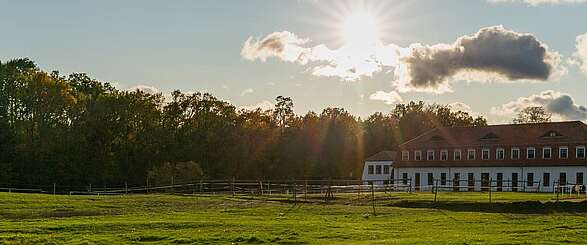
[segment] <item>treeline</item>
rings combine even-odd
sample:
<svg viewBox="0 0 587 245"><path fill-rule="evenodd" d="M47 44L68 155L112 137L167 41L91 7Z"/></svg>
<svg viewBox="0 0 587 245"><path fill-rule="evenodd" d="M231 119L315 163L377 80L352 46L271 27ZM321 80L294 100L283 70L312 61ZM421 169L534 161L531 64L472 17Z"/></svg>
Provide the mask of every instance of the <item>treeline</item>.
<svg viewBox="0 0 587 245"><path fill-rule="evenodd" d="M326 108L321 113L309 112L303 115L294 115L292 99L278 96L273 110L242 110L209 94L173 92L170 97L138 91L119 90L107 83L100 82L80 73L63 76L56 72L48 73L41 70L29 59L15 59L0 64L0 185L57 183L64 185L118 185L126 182L130 185L144 185L150 175L151 182L164 181L168 175L178 176L178 181L191 181L203 178L222 179L359 178L364 157L379 151L396 149L400 143L436 126L485 125L485 118L475 118L465 112L452 112L448 106L412 102L397 105L388 114L376 113L363 120L352 115L342 108Z"/></svg>

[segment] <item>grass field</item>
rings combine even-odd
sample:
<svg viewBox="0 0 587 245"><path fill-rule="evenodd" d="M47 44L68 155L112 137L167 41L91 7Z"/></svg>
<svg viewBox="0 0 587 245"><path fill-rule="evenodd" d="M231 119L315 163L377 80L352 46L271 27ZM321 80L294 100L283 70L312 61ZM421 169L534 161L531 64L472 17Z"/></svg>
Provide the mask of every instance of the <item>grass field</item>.
<svg viewBox="0 0 587 245"><path fill-rule="evenodd" d="M112 244L138 242L151 243L244 244L326 244L453 243L585 243L587 239L587 201L576 200L554 203L552 194L493 193L493 203L489 205L486 193L439 193L439 203L432 204L433 195L429 193L409 193L377 194L376 215L373 215L369 194L358 200L356 195L337 195L337 199L326 205L318 196L293 205L285 196L260 197L238 196L133 195L123 196L64 196L56 195L0 193L0 243L55 243ZM534 202L515 203L530 200Z"/></svg>

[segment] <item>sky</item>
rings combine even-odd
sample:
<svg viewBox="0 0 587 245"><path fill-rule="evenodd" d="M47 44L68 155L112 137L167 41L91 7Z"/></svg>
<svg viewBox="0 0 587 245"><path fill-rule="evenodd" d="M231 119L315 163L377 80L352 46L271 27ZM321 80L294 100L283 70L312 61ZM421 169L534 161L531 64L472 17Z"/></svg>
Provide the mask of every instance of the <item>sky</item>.
<svg viewBox="0 0 587 245"><path fill-rule="evenodd" d="M120 89L142 89L167 93L177 89L186 92L208 92L241 108L270 108L276 96L282 95L293 98L296 113L318 112L327 107L343 107L351 113L364 118L375 112L389 112L395 104L421 100L430 103L449 104L455 109L487 117L490 123L507 123L520 110L529 106L542 106L553 115L554 120L587 120L587 5L584 0L445 0L441 1L391 0L382 1L338 0L286 0L110 1L14 1L0 0L0 61L26 56L33 60L45 71L59 70L63 74L84 72L99 80L113 83Z"/></svg>

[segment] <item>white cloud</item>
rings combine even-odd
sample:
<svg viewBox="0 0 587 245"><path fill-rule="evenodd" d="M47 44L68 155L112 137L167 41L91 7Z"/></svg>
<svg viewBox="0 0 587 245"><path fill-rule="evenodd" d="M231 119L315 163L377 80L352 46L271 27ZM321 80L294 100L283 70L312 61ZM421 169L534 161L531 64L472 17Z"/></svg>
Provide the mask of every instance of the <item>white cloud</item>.
<svg viewBox="0 0 587 245"><path fill-rule="evenodd" d="M577 51L573 55L575 59L574 63L580 66L581 70L586 74L587 74L587 33L585 33L576 37L576 47Z"/></svg>
<svg viewBox="0 0 587 245"><path fill-rule="evenodd" d="M566 4L570 4L587 3L587 0L489 0L489 2L496 3L524 3L532 6L545 5L551 5Z"/></svg>
<svg viewBox="0 0 587 245"><path fill-rule="evenodd" d="M145 93L152 94L156 94L162 92L157 88L152 86L144 85L136 85L138 86L134 86L126 90L129 91L141 91Z"/></svg>
<svg viewBox="0 0 587 245"><path fill-rule="evenodd" d="M460 102L453 102L448 105L453 112L457 112L462 111L460 112L465 112L472 116L479 116L480 114L476 112L474 112L470 106L464 103Z"/></svg>
<svg viewBox="0 0 587 245"><path fill-rule="evenodd" d="M376 92L370 95L368 99L378 101L382 101L386 104L390 105L402 101L402 97L395 91L386 92L382 91L376 91Z"/></svg>
<svg viewBox="0 0 587 245"><path fill-rule="evenodd" d="M536 95L532 95L528 97L521 97L514 101L509 102L500 106L491 108L491 114L502 116L513 116L525 108L529 107L538 106L544 107L547 112L552 113L554 120L587 120L587 109L585 106L577 105L572 97L568 94L548 90Z"/></svg>
<svg viewBox="0 0 587 245"><path fill-rule="evenodd" d="M245 59L266 61L266 59L272 57L306 66L308 71L315 76L334 77L344 81L354 81L370 77L379 72L389 73L393 89L400 93L412 91L440 93L452 92L451 82L460 80L486 82L519 82L555 80L566 73L566 68L560 65L561 56L556 52L548 49L547 45L539 41L534 35L507 30L500 25L480 29L476 34L459 37L451 44L426 45L415 43L404 49L394 44L385 44L380 40L362 44L346 44L336 49L331 49L324 44L310 46L310 39L299 38L292 33L285 31L272 33L259 40L251 37L245 41L241 54Z"/></svg>
<svg viewBox="0 0 587 245"><path fill-rule="evenodd" d="M245 96L245 95L253 93L255 91L251 88L246 88L248 89L244 89L240 94L241 96Z"/></svg>
<svg viewBox="0 0 587 245"><path fill-rule="evenodd" d="M260 109L264 111L273 109L274 105L269 101L265 100L256 104L240 106L239 109L249 110L250 111L258 109Z"/></svg>

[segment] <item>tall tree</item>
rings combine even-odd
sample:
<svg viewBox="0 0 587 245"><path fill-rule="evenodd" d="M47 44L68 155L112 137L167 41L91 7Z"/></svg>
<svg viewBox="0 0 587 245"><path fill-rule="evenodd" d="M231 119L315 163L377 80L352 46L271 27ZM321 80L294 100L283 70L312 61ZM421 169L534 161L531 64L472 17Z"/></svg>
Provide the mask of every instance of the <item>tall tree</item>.
<svg viewBox="0 0 587 245"><path fill-rule="evenodd" d="M528 123L537 123L550 122L551 120L552 114L547 112L542 106L535 106L531 107L527 107L518 112L517 116L513 119L513 122L517 124Z"/></svg>

